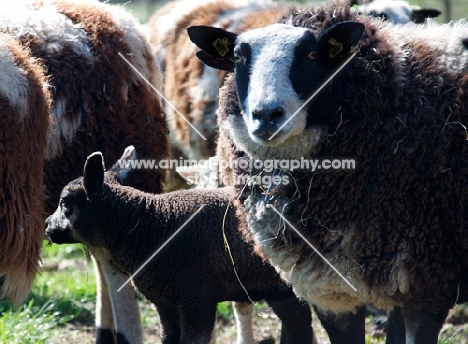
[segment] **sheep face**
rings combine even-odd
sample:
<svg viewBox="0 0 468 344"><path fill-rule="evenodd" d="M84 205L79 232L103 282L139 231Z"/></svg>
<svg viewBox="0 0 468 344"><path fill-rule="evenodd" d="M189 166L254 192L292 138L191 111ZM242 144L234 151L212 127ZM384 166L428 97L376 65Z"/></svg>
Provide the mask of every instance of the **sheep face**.
<svg viewBox="0 0 468 344"><path fill-rule="evenodd" d="M282 24L275 24L238 35L221 29L201 26L189 27L188 32L193 42L202 49L196 55L206 64L215 68L234 71L237 91L241 113L231 117L227 125L234 141L238 146L256 158L285 157L297 158L293 152L300 152L301 156L306 152L313 153L327 130L327 118L323 118L320 113L311 113L308 100L343 60L344 56L363 34L364 27L361 23L343 22L325 30L317 37L308 29Z"/></svg>
<svg viewBox="0 0 468 344"><path fill-rule="evenodd" d="M58 244L71 243L83 243L95 247L103 247L103 242L100 229L104 227L103 223L105 220L98 214L99 210L94 206L95 201L102 190L104 177L104 169L102 157L101 153L94 153L88 159L85 165L84 176L77 179L69 183L62 191L58 207L52 215L47 218L46 223L46 236L53 242Z"/></svg>

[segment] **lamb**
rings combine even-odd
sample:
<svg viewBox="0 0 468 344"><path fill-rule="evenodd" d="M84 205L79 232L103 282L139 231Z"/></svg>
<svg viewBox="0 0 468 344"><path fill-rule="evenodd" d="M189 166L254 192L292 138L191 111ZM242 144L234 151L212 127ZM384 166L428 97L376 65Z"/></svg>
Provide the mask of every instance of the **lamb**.
<svg viewBox="0 0 468 344"><path fill-rule="evenodd" d="M39 265L43 238L42 205L42 174L43 162L46 150L48 128L50 124L49 112L51 99L42 65L38 60L32 57L29 49L23 47L8 35L0 33L0 106L1 110L0 119L0 234L2 249L0 261L0 297L10 299L14 305L18 305L28 294Z"/></svg>
<svg viewBox="0 0 468 344"><path fill-rule="evenodd" d="M159 69L143 29L132 16L119 7L92 1L75 2L66 0L42 1L11 1L4 5L0 14L0 30L14 36L25 46L29 47L36 58L41 60L47 73L53 97L51 112L53 119L48 136L47 148L44 159L44 174L34 173L39 183L44 185L45 209L39 213L51 214L66 183L81 174L80 168L89 154L96 150L105 152L108 165L115 162L123 148L132 143L137 147L145 158L160 160L168 157L168 129L158 96L140 76L142 75L159 89L161 84ZM120 272L99 251L94 253L100 280L98 302L97 326L97 342L106 337L114 337L114 327L118 337L124 336L130 342L142 342L141 326L134 292L131 287L117 294L112 286L128 277ZM165 183L166 176L163 170L146 170L129 183L146 191L161 192ZM134 323L119 316L106 322L105 313L111 313L109 298L117 315L119 306L126 309L126 315L135 319ZM131 68L123 58L137 68L140 75ZM123 302L126 297L129 301Z"/></svg>
<svg viewBox="0 0 468 344"><path fill-rule="evenodd" d="M290 287L281 280L275 270L252 253L252 248L240 238L234 209L230 204L230 191L226 189L177 191L158 195L145 193L133 188L120 185L136 171L116 164L111 171L104 173L102 153L94 153L87 159L84 169L84 176L69 183L62 192L58 208L47 220L46 235L55 243L80 242L108 253L117 267L132 275L172 235L177 234L160 253L153 258L133 279L135 286L156 306L161 320L162 332L162 343L209 343L214 324L217 302L225 300L245 301L265 299L283 322L282 343L312 343L313 337L310 309L307 304L298 300ZM129 147L122 158L134 155L134 148ZM178 234L177 230L190 218L189 222Z"/></svg>
<svg viewBox="0 0 468 344"><path fill-rule="evenodd" d="M463 50L460 40L468 35L468 24L464 21L443 25L430 22L423 26L412 25L398 26L365 16L355 16L348 9L326 5L302 11L292 9L273 25L238 35L215 28L193 27L188 30L192 40L203 50L196 55L209 65L234 71L221 91L218 114L223 130L223 143L236 159L283 160L354 158L356 169L346 170L267 168L244 168L242 163L235 167L234 177L278 176L280 183L255 186L255 182L236 185L236 204L246 237L255 241L257 250L291 283L297 295L331 312L350 311L367 304L401 313L406 333L401 338L395 333L396 341L410 343L436 343L438 334L449 309L457 302L465 302L468 297L468 263L465 258L468 248L468 238L465 227L468 208L467 111L466 79L468 66L468 52ZM214 39L227 39L229 51L222 57L210 46ZM343 279L291 228L290 223L347 279ZM305 102L340 66L344 68L310 102Z"/></svg>

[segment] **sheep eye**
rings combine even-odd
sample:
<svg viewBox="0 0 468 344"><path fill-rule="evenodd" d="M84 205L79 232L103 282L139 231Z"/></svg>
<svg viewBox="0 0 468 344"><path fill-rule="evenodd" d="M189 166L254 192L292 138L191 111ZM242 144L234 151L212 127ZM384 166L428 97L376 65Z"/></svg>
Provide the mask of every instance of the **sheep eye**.
<svg viewBox="0 0 468 344"><path fill-rule="evenodd" d="M241 62L242 60L242 56L241 56L237 54L235 54L233 58L234 62L237 63Z"/></svg>
<svg viewBox="0 0 468 344"><path fill-rule="evenodd" d="M63 199L60 199L60 205L62 208L66 208L67 206L67 201L66 203L65 199L61 198Z"/></svg>
<svg viewBox="0 0 468 344"><path fill-rule="evenodd" d="M307 56L310 60L314 60L317 56L317 52L316 51L313 51L309 52Z"/></svg>

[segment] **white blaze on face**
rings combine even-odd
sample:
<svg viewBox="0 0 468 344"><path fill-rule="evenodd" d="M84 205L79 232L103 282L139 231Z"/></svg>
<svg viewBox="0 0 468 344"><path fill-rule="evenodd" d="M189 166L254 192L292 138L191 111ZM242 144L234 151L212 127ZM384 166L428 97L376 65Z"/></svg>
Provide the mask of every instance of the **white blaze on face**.
<svg viewBox="0 0 468 344"><path fill-rule="evenodd" d="M282 107L284 112L279 125L293 117L281 130L272 141L270 145L277 145L285 141L290 137L301 134L305 128L307 112L303 110L294 115L303 103L291 84L290 73L294 56L294 49L307 30L303 28L298 28L282 24L275 24L268 27L247 32L239 36L238 43L249 43L251 50L251 59L248 92L247 100L242 104L246 107L243 114L251 139L264 145L270 144L260 139L252 133L258 127L258 123L252 116L252 112L259 109Z"/></svg>

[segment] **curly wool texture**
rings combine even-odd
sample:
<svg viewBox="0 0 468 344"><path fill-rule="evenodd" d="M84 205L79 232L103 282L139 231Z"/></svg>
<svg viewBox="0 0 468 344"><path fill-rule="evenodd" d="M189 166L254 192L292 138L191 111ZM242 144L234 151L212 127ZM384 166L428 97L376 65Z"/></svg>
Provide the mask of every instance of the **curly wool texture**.
<svg viewBox="0 0 468 344"><path fill-rule="evenodd" d="M257 250L274 265L293 286L298 295L325 309L337 311L353 310L357 305L370 303L385 308L406 304L432 311L451 308L455 302L466 301L468 296L468 263L465 256L468 251L467 225L468 215L467 95L468 53L463 51L460 38L467 35L468 24L460 22L449 25L395 26L365 17L355 17L346 10L324 6L303 11L293 9L282 17L281 22L309 28L317 33L339 21L354 20L365 24L367 31L357 47L357 58L309 105L309 118L318 116L328 122L328 134L321 142L315 159L352 158L357 162L354 170L284 171L292 182L269 190L245 185L237 185L238 213L243 215L245 235L255 240ZM221 133L223 142L230 142L229 121L240 113L234 81L230 77L220 95L221 102L218 117L224 129ZM266 204L273 204L357 289L356 293L301 239ZM259 172L237 169L234 176L254 175ZM271 148L269 158L280 158ZM230 151L234 158L241 153Z"/></svg>
<svg viewBox="0 0 468 344"><path fill-rule="evenodd" d="M10 33L31 49L32 55L42 60L50 80L53 102L51 110L53 120L48 141L44 173L45 195L45 212L50 213L55 209L61 190L68 182L82 174L82 166L88 155L99 150L106 156L106 165L111 166L129 144L133 144L141 154L142 158L155 159L165 159L168 155L168 128L158 95L118 54L122 54L139 72L156 87L160 89L160 74L157 63L143 29L134 18L122 8L90 0L77 2L69 0L25 0L11 8L11 12L5 7L0 17L0 31ZM165 173L160 170L147 170L148 178L142 178L135 187L154 192L161 192L165 183Z"/></svg>
<svg viewBox="0 0 468 344"><path fill-rule="evenodd" d="M0 298L9 298L16 306L27 296L39 267L43 236L42 199L42 185L43 163L46 150L48 128L50 124L50 111L51 97L47 87L47 81L40 61L32 57L30 50L22 47L8 35L0 33L0 68L2 72L0 78L0 136L0 239L2 253L0 257Z"/></svg>

